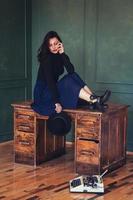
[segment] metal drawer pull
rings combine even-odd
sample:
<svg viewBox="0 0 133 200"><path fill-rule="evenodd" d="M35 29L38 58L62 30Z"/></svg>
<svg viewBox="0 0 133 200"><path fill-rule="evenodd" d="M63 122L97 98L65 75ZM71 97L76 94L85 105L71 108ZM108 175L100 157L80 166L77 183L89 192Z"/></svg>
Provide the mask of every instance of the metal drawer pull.
<svg viewBox="0 0 133 200"><path fill-rule="evenodd" d="M94 132L96 129L96 127L89 127L88 131L90 132Z"/></svg>
<svg viewBox="0 0 133 200"><path fill-rule="evenodd" d="M29 127L33 124L26 122L24 123L20 123L19 122L20 126L24 126Z"/></svg>
<svg viewBox="0 0 133 200"><path fill-rule="evenodd" d="M22 130L27 131L31 130L31 127L25 126L18 126L18 130Z"/></svg>
<svg viewBox="0 0 133 200"><path fill-rule="evenodd" d="M15 116L19 119L32 119L32 117L28 115L17 114L17 116Z"/></svg>
<svg viewBox="0 0 133 200"><path fill-rule="evenodd" d="M87 150L82 150L80 151L81 155L86 156L87 156L91 157L95 155L95 151L90 150L86 151Z"/></svg>
<svg viewBox="0 0 133 200"><path fill-rule="evenodd" d="M30 142L24 140L20 140L19 142L20 144L29 146L30 144Z"/></svg>

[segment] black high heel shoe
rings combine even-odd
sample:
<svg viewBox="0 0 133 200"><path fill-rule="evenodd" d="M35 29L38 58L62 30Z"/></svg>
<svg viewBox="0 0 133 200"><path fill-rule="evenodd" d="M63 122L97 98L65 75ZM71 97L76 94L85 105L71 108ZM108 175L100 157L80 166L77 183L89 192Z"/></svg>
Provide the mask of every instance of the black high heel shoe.
<svg viewBox="0 0 133 200"><path fill-rule="evenodd" d="M100 97L100 103L103 104L108 101L111 95L111 91L110 90L106 90L104 94L101 96Z"/></svg>
<svg viewBox="0 0 133 200"><path fill-rule="evenodd" d="M92 100L97 99L97 101L99 104L103 104L108 101L111 95L111 91L110 90L106 90L104 94L100 96L94 95L96 94L91 95L90 98Z"/></svg>
<svg viewBox="0 0 133 200"><path fill-rule="evenodd" d="M109 99L111 95L111 91L110 90L106 90L104 94L100 96L98 96L94 94L90 96L91 101L92 100L97 99L97 101L93 103L91 103L89 109L92 110L97 110L101 112L106 112L104 111L108 108L108 104L105 104L105 101L106 103Z"/></svg>

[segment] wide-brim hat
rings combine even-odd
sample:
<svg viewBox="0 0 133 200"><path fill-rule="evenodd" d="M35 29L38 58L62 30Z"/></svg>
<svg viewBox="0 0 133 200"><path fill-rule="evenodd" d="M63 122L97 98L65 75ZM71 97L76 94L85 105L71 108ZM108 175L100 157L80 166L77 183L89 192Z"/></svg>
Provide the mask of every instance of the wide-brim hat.
<svg viewBox="0 0 133 200"><path fill-rule="evenodd" d="M63 112L58 113L54 113L50 115L47 122L47 126L50 132L54 135L63 136L65 135L70 131L71 127L71 118L67 113L62 111Z"/></svg>

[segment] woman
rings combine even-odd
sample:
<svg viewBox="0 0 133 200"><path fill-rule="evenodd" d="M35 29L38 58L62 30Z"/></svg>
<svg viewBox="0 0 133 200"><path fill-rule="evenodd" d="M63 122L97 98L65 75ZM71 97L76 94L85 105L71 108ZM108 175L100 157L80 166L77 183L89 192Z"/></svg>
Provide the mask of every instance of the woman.
<svg viewBox="0 0 133 200"><path fill-rule="evenodd" d="M65 54L63 45L61 39L57 33L53 31L49 31L46 35L42 44L38 51L38 60L40 64L38 72L37 80L35 85L34 92L34 101L32 107L35 111L43 115L49 115L55 112L60 113L64 109L68 108L73 109L77 107L78 101L79 98L93 105L96 105L96 109L100 109L103 104L107 101L110 95L110 91L106 91L104 95L100 97L93 96L92 92L84 82L75 71L73 65L70 61L69 57ZM64 77L59 80L59 77L64 73L64 69L66 69L67 73Z"/></svg>

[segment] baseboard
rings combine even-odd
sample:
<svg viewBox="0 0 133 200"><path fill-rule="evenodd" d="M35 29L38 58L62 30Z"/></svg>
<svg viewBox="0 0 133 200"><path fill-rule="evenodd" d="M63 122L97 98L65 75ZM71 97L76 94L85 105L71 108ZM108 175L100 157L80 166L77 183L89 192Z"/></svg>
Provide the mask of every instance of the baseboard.
<svg viewBox="0 0 133 200"><path fill-rule="evenodd" d="M0 147L1 146L8 144L13 144L13 140L8 140L10 141L5 141L0 143Z"/></svg>
<svg viewBox="0 0 133 200"><path fill-rule="evenodd" d="M133 152L129 151L126 151L126 155L128 155L133 156Z"/></svg>
<svg viewBox="0 0 133 200"><path fill-rule="evenodd" d="M74 142L66 141L66 146L69 147L73 147L74 146Z"/></svg>

